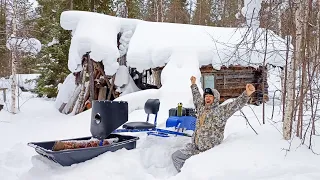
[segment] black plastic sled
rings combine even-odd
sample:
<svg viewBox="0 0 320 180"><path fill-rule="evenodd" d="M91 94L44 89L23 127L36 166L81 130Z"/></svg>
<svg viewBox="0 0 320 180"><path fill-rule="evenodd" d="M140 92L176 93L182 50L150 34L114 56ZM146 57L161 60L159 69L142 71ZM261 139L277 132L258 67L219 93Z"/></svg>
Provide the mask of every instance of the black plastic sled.
<svg viewBox="0 0 320 180"><path fill-rule="evenodd" d="M130 150L136 148L136 141L139 140L139 137L125 135L113 134L112 132L119 127L128 121L128 106L127 102L122 101L118 102L112 101L93 101L92 107L91 120L91 125L90 130L93 137L85 137L72 139L58 140L59 141L82 140L88 140L92 138L95 138L100 140L105 139L114 138L118 138L120 141L107 145L103 146L82 148L74 149L68 149L57 151L53 151L52 149L56 141L36 142L32 142L28 143L29 146L34 148L37 153L63 166L69 166L73 164L80 163L89 160L102 154L106 152L113 152L123 148Z"/></svg>
<svg viewBox="0 0 320 180"><path fill-rule="evenodd" d="M139 138L138 137L118 135L119 134L112 134L107 138L113 138L118 137L120 142L105 146L103 146L86 148L82 148L69 150L53 151L51 150L54 145L56 141L38 142L34 142L28 143L29 146L35 148L35 151L39 154L63 166L69 166L73 164L80 163L89 160L98 156L106 152L113 152L118 150L124 148L128 150L135 149L136 147L136 142ZM93 137L82 137L84 138L70 139L66 140L88 140Z"/></svg>

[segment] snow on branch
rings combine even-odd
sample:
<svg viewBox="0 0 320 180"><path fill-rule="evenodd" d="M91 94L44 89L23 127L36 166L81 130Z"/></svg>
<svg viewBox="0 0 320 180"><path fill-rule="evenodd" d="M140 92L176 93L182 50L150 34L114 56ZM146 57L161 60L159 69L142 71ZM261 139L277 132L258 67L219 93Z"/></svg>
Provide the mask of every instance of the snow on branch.
<svg viewBox="0 0 320 180"><path fill-rule="evenodd" d="M7 41L6 47L10 50L17 49L15 50L21 51L27 53L31 53L35 55L39 53L41 50L41 42L38 40L34 38L22 38L11 36Z"/></svg>

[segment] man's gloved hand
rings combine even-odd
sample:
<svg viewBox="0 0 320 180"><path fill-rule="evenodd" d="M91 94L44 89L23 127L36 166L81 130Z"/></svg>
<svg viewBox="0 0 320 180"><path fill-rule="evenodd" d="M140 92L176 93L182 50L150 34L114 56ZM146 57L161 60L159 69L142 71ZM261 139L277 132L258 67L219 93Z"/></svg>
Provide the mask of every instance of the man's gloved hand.
<svg viewBox="0 0 320 180"><path fill-rule="evenodd" d="M196 84L196 77L193 76L189 79L191 80L191 84Z"/></svg>
<svg viewBox="0 0 320 180"><path fill-rule="evenodd" d="M255 91L255 87L251 84L247 84L246 87L246 92L249 97L252 93L256 92Z"/></svg>

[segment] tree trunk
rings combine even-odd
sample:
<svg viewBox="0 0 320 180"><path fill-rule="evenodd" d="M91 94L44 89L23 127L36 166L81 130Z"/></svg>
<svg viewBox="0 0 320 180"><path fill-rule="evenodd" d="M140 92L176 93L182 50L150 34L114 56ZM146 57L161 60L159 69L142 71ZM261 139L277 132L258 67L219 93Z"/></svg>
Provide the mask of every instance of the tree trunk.
<svg viewBox="0 0 320 180"><path fill-rule="evenodd" d="M297 127L296 136L301 138L302 140L302 132L303 110L303 106L305 86L306 71L305 54L305 35L306 31L305 27L306 23L306 12L307 10L305 4L308 1L304 2L301 2L298 9L297 10L295 15L296 17L296 55L296 59L299 63L300 65L302 62L302 73L301 77L299 103L298 120Z"/></svg>
<svg viewBox="0 0 320 180"><path fill-rule="evenodd" d="M73 10L73 0L70 0L70 10Z"/></svg>
<svg viewBox="0 0 320 180"><path fill-rule="evenodd" d="M286 86L287 94L286 102L283 102L287 104L286 105L284 110L283 129L283 136L285 140L289 140L291 137L291 132L292 126L291 128L292 122L293 107L294 101L294 92L293 94L294 88L294 74L293 63L291 62L287 68L288 72L287 71L288 77Z"/></svg>
<svg viewBox="0 0 320 180"><path fill-rule="evenodd" d="M16 43L12 48L11 46L12 62L12 77L11 92L12 90L11 99L11 111L13 114L17 113L16 102L16 90L17 86L16 77L16 66L18 62L17 59L16 53L17 48L16 47ZM17 30L16 13L17 9L16 4L16 0L13 0L13 22L12 26L13 30L13 34L12 32L14 39L16 36Z"/></svg>

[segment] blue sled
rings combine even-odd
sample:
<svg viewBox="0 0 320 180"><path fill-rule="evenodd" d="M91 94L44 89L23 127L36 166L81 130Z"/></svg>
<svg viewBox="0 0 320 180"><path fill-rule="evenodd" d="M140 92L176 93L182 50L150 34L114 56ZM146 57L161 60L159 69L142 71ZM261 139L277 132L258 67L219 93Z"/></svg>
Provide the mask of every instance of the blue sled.
<svg viewBox="0 0 320 180"><path fill-rule="evenodd" d="M168 133L169 134L182 136L192 137L192 136L186 133L181 132L173 131L162 129L157 128L153 128L151 129L118 129L114 131L113 132L113 133L130 132L147 132L148 135L151 135L163 137L169 137Z"/></svg>

